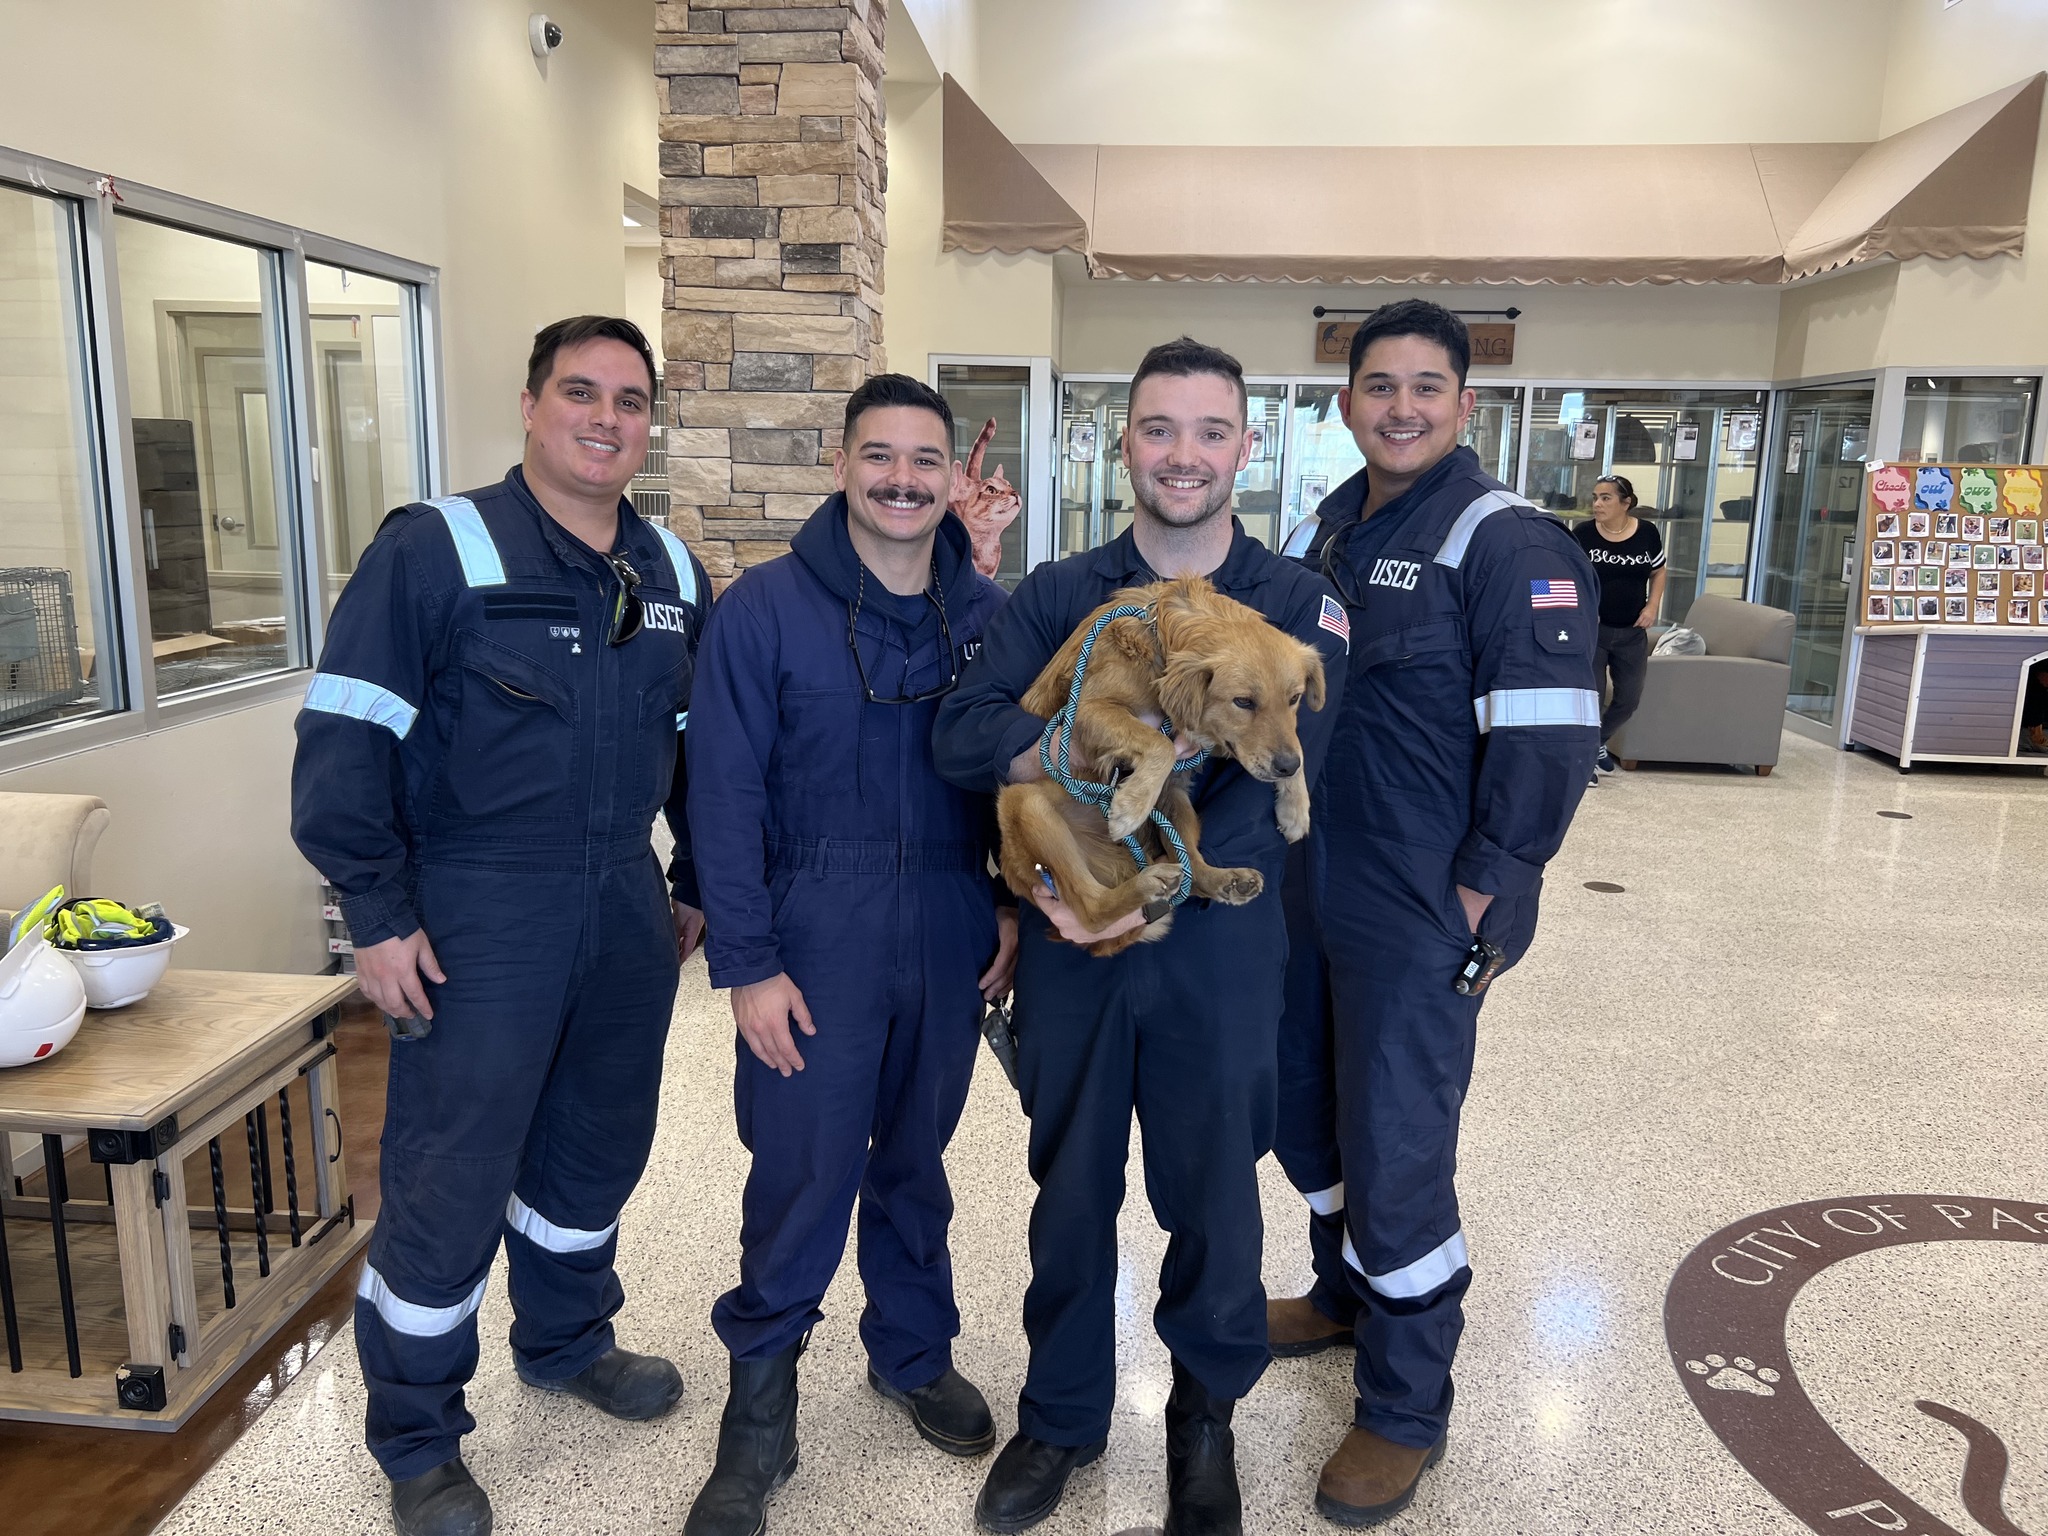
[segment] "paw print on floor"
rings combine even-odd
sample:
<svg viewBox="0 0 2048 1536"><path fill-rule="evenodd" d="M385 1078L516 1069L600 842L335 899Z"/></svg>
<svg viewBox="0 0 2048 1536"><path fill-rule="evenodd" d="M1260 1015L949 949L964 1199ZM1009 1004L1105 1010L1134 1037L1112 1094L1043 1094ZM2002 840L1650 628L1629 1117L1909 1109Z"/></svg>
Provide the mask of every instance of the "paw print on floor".
<svg viewBox="0 0 2048 1536"><path fill-rule="evenodd" d="M1693 1374L1708 1377L1707 1385L1715 1390L1738 1391L1766 1397L1775 1395L1775 1384L1781 1379L1780 1373L1768 1367L1759 1368L1752 1360L1738 1356L1731 1362L1716 1354L1707 1354L1702 1359L1685 1361L1685 1368Z"/></svg>

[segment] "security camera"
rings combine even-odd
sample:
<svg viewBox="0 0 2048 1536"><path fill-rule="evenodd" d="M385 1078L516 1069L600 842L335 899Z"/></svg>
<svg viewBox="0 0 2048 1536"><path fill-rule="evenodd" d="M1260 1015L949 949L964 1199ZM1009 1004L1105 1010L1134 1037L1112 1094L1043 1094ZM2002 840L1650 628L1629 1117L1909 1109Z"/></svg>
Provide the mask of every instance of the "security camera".
<svg viewBox="0 0 2048 1536"><path fill-rule="evenodd" d="M543 13L535 13L529 19L529 40L532 51L537 58L544 59L563 42L562 28Z"/></svg>

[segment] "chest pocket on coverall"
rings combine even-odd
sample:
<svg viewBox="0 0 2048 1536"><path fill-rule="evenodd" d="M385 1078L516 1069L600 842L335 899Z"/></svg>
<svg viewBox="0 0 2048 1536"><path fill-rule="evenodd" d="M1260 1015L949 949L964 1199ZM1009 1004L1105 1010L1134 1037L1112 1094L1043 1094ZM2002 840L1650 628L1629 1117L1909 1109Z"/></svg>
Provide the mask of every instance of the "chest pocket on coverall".
<svg viewBox="0 0 2048 1536"><path fill-rule="evenodd" d="M861 730L865 728L862 693L855 682L840 688L784 691L780 699L780 727L776 748L777 775L781 784L828 793L810 810L820 821L814 832L829 833L832 816L826 798L858 798L859 786L847 770Z"/></svg>
<svg viewBox="0 0 2048 1536"><path fill-rule="evenodd" d="M436 810L460 820L554 820L578 809L563 803L576 779L576 703L567 682L531 658L472 630L462 630L454 643L457 702Z"/></svg>
<svg viewBox="0 0 2048 1536"><path fill-rule="evenodd" d="M634 808L646 807L649 815L667 800L673 783L674 755L683 751L683 738L675 728L675 717L682 712L693 678L693 661L686 654L639 691L638 730L632 741L633 767L629 783ZM647 751L641 748L648 742L656 743L656 750Z"/></svg>

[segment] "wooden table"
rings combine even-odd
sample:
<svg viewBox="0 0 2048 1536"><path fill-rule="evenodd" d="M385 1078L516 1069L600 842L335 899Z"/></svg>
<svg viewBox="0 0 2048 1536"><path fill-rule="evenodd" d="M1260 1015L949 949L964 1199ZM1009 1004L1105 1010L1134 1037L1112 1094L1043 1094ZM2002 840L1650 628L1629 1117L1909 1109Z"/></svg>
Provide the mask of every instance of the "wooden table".
<svg viewBox="0 0 2048 1536"><path fill-rule="evenodd" d="M173 1431L368 1240L369 1223L355 1221L343 1154L332 1036L337 1008L355 991L354 978L171 970L142 1004L89 1015L74 1042L46 1062L0 1071L0 1130L43 1137L43 1184L0 1194L8 1367L0 1372L0 1417ZM104 1193L65 1168L64 1139L82 1138L91 1161L104 1167ZM190 1183L202 1186L198 1207L187 1197Z"/></svg>

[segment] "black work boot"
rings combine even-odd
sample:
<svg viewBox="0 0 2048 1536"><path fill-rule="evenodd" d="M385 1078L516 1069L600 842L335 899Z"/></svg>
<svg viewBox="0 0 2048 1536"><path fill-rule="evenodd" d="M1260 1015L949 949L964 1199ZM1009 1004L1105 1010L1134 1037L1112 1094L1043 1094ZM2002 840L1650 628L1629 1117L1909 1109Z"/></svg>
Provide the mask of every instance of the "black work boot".
<svg viewBox="0 0 2048 1536"><path fill-rule="evenodd" d="M1168 1508L1163 1536L1242 1536L1242 1504L1234 1463L1233 1400L1215 1397L1176 1358L1173 1362L1173 1388L1166 1406L1168 1481Z"/></svg>
<svg viewBox="0 0 2048 1536"><path fill-rule="evenodd" d="M995 1429L993 1418L982 1393L950 1366L930 1383L907 1392L894 1388L869 1365L868 1383L880 1395L907 1408L917 1433L939 1449L956 1456L973 1457L986 1453L994 1445Z"/></svg>
<svg viewBox="0 0 2048 1536"><path fill-rule="evenodd" d="M770 1494L790 1478L797 1465L796 1421L798 1401L796 1364L804 1346L801 1341L782 1354L766 1360L730 1362L730 1390L722 1416L714 1469L690 1508L683 1536L760 1536L766 1529L765 1505Z"/></svg>
<svg viewBox="0 0 2048 1536"><path fill-rule="evenodd" d="M1106 1439L1081 1447L1055 1446L1020 1433L1009 1440L993 1464L976 1502L976 1519L984 1529L1007 1536L1023 1531L1045 1519L1058 1507L1071 1472L1096 1461L1106 1448Z"/></svg>
<svg viewBox="0 0 2048 1536"><path fill-rule="evenodd" d="M492 1511L487 1497L459 1457L415 1477L391 1482L393 1521L399 1536L489 1536L493 1526Z"/></svg>
<svg viewBox="0 0 2048 1536"><path fill-rule="evenodd" d="M574 1376L549 1380L530 1376L524 1368L515 1366L521 1381L540 1390L574 1396L619 1419L630 1421L652 1420L668 1412L680 1398L684 1386L679 1371L670 1361L656 1356L640 1355L615 1346Z"/></svg>

